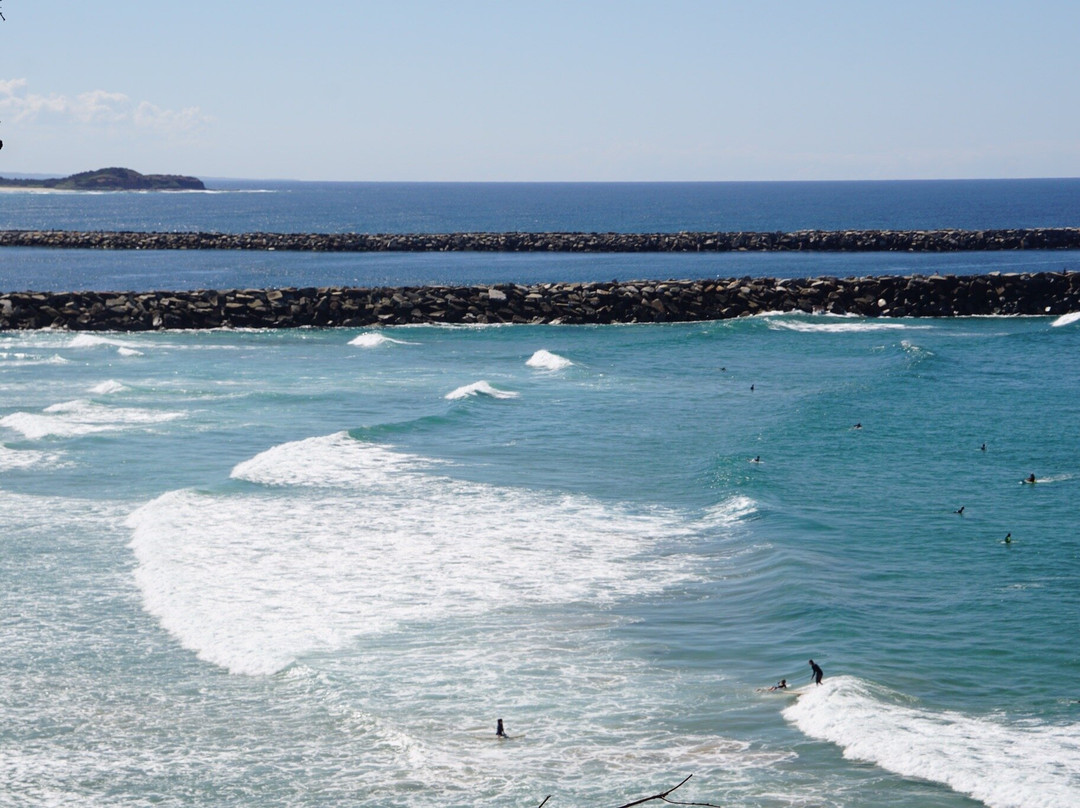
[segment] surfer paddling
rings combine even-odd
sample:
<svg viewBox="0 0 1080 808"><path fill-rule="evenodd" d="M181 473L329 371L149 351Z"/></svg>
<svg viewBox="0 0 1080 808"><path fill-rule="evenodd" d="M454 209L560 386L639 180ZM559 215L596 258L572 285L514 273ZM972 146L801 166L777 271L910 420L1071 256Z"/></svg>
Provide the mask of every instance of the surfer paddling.
<svg viewBox="0 0 1080 808"><path fill-rule="evenodd" d="M789 689L786 679L781 679L775 684L769 687L760 687L756 688L756 692L772 692L785 690Z"/></svg>
<svg viewBox="0 0 1080 808"><path fill-rule="evenodd" d="M1034 473L1032 473L1026 478L1021 482L1031 484L1035 484L1037 480Z"/></svg>
<svg viewBox="0 0 1080 808"><path fill-rule="evenodd" d="M812 670L812 681L814 681L816 685L820 685L823 677L823 672L820 666L819 666L810 658L809 663Z"/></svg>

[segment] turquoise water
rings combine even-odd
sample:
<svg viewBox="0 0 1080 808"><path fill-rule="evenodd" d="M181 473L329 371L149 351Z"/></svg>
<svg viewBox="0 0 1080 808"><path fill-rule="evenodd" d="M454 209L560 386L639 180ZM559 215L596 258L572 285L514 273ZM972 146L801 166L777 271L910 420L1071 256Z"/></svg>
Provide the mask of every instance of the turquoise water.
<svg viewBox="0 0 1080 808"><path fill-rule="evenodd" d="M619 804L695 775L682 798L728 805L968 806L1072 805L1080 793L1077 723L1078 525L1076 450L1080 419L1080 324L1037 318L879 321L801 316L769 316L713 324L607 327L512 327L85 335L7 332L0 339L4 601L0 805L334 805L458 805ZM805 686L810 656L825 668L824 684L799 697L759 691L782 677ZM496 717L513 737L495 740Z"/></svg>
<svg viewBox="0 0 1080 808"><path fill-rule="evenodd" d="M772 315L714 323L588 327L539 326L87 334L0 332L0 641L0 806L538 806L616 805L656 793L693 774L680 799L749 808L785 806L1072 806L1080 800L1080 651L1080 469L1080 321L1067 317L895 320ZM131 277L127 288L170 288L217 258L95 255L104 270ZM60 288L85 265L76 253L2 252L0 267L30 267ZM498 256L468 256L482 277L510 281L527 266ZM385 272L451 274L465 268L401 255ZM312 258L280 265L317 286L337 265ZM836 256L798 256L800 271L820 275ZM639 257L642 278L687 265ZM607 275L609 255L572 266ZM811 657L826 671L822 687L808 687ZM100 196L74 196L90 218ZM997 258L963 255L974 272ZM783 677L800 692L764 690ZM495 739L499 717L511 738Z"/></svg>

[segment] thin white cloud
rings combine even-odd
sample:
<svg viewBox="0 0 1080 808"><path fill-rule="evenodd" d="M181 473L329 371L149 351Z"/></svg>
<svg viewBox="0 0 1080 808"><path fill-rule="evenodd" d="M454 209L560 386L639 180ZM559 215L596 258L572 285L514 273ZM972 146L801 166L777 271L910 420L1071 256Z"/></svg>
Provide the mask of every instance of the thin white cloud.
<svg viewBox="0 0 1080 808"><path fill-rule="evenodd" d="M143 101L136 106L133 113L133 121L137 127L167 132L172 131L191 131L209 121L209 117L204 115L197 107L187 107L181 110L163 109L149 102Z"/></svg>
<svg viewBox="0 0 1080 808"><path fill-rule="evenodd" d="M197 129L211 119L196 107L190 107L179 110L166 109L147 101L134 101L126 94L97 89L72 96L59 94L41 95L27 91L27 80L23 78L11 79L0 79L0 115L18 123L50 122L125 127L164 134L186 133Z"/></svg>
<svg viewBox="0 0 1080 808"><path fill-rule="evenodd" d="M121 123L128 118L127 110L130 106L130 99L122 93L114 93L101 90L97 90L89 92L81 93L70 102L64 99L65 103L62 112L70 115L81 123Z"/></svg>

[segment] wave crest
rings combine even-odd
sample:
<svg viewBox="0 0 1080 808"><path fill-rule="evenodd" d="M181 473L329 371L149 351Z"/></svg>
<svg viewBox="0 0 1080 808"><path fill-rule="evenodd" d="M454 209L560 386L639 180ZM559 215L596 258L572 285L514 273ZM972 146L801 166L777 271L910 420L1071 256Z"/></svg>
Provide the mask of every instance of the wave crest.
<svg viewBox="0 0 1080 808"><path fill-rule="evenodd" d="M1053 726L1036 722L1010 722L994 717L972 717L956 711L937 711L910 705L898 694L853 677L841 676L829 680L805 693L782 714L808 736L838 744L847 758L872 762L900 775L936 781L996 808L1068 808L1080 802L1080 725Z"/></svg>
<svg viewBox="0 0 1080 808"><path fill-rule="evenodd" d="M459 387L444 396L446 400L459 400L479 396L484 396L499 399L510 399L519 397L519 392L499 390L486 381L482 380L477 382Z"/></svg>
<svg viewBox="0 0 1080 808"><path fill-rule="evenodd" d="M112 407L87 400L79 399L49 406L40 413L19 412L0 418L0 425L18 431L28 439L35 440L49 436L62 437L72 437L94 433L146 427L184 417L184 413L133 408Z"/></svg>
<svg viewBox="0 0 1080 808"><path fill-rule="evenodd" d="M339 433L277 446L237 466L232 476L256 482L297 487L292 491L239 489L226 496L190 491L169 492L142 507L128 518L144 607L197 656L240 674L262 675L276 672L304 655L343 646L361 636L385 632L413 621L447 621L509 607L585 602L603 604L656 591L699 574L701 537L715 538L714 527L675 511L646 512L581 496L518 489L453 479L430 472L434 462L361 442ZM727 509L725 519L736 520L745 502Z"/></svg>
<svg viewBox="0 0 1080 808"><path fill-rule="evenodd" d="M571 360L543 349L539 349L526 362L527 366L539 369L554 371L563 369L574 364Z"/></svg>
<svg viewBox="0 0 1080 808"><path fill-rule="evenodd" d="M417 344L392 338L378 332L373 331L363 333L350 340L348 344L354 346L366 348L375 348L384 345L392 344L399 345L410 345Z"/></svg>

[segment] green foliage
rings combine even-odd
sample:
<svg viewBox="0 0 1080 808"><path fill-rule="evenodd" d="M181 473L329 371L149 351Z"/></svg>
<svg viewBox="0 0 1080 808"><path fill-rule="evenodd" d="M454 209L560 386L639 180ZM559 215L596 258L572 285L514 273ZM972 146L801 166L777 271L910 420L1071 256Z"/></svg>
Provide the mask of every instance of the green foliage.
<svg viewBox="0 0 1080 808"><path fill-rule="evenodd" d="M9 179L0 177L0 186L13 187L44 188L69 190L206 190L203 182L197 178L189 176L153 174L145 175L128 168L112 167L98 170L78 173L64 178L36 180L30 179Z"/></svg>

